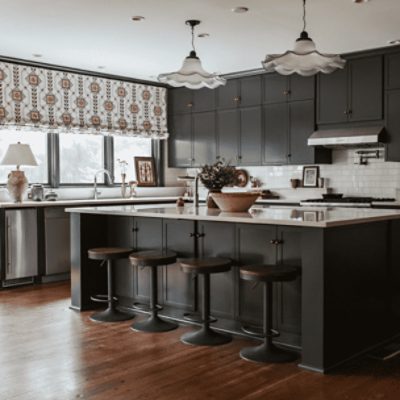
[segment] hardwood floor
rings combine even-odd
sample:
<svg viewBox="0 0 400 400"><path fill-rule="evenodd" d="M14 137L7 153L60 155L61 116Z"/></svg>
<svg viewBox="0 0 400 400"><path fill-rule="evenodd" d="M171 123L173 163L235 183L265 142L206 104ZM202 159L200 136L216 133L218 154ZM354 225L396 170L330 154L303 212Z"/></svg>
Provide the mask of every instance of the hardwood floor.
<svg viewBox="0 0 400 400"><path fill-rule="evenodd" d="M73 399L125 399L129 400L232 399L254 400L258 399L279 400L295 399L320 400L365 400L400 399L400 358L384 363L365 359L354 362L332 375L324 376L299 369L295 363L280 365L258 365L241 360L238 355L240 348L252 342L237 338L230 344L215 348L190 347L179 343L179 336L192 328L182 327L175 331L161 334L135 333L129 329L130 322L111 324L95 324L88 319L89 313L77 313L69 309L69 285L62 283L8 290L0 292L0 399L56 400Z"/></svg>

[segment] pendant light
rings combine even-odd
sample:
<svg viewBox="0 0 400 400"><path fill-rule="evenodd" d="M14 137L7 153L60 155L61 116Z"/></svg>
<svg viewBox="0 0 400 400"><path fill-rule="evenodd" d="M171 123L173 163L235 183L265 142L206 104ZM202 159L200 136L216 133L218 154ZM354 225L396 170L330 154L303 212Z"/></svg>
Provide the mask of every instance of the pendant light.
<svg viewBox="0 0 400 400"><path fill-rule="evenodd" d="M194 30L195 26L199 25L201 21L195 20L189 20L185 23L191 27L192 43L192 50L187 58L186 57L180 70L175 72L161 74L157 77L160 82L168 84L175 87L186 87L190 89L198 89L205 87L213 89L221 85L225 85L227 81L216 74L210 74L203 69L201 62L196 53L194 43Z"/></svg>
<svg viewBox="0 0 400 400"><path fill-rule="evenodd" d="M314 42L308 35L306 31L306 0L303 0L303 30L295 43L294 50L290 50L280 55L267 55L262 64L264 68L267 72L271 72L275 71L283 75L289 75L295 73L304 76L311 76L320 72L328 74L339 68L343 69L346 62L339 55L319 53Z"/></svg>

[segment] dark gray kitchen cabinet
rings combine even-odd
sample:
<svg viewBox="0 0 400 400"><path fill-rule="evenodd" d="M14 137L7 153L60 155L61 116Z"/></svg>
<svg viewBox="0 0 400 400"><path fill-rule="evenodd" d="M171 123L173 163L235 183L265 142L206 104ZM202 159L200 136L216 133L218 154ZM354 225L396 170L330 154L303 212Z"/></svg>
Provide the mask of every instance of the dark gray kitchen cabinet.
<svg viewBox="0 0 400 400"><path fill-rule="evenodd" d="M288 129L289 123L288 116L288 107L287 103L277 103L264 106L264 163L269 164L286 164L288 159Z"/></svg>
<svg viewBox="0 0 400 400"><path fill-rule="evenodd" d="M262 77L259 75L253 76L240 79L240 107L247 107L260 105L262 102Z"/></svg>
<svg viewBox="0 0 400 400"><path fill-rule="evenodd" d="M289 77L277 74L265 74L263 80L263 102L266 104L312 99L315 97L315 81L314 77L303 77L295 74Z"/></svg>
<svg viewBox="0 0 400 400"><path fill-rule="evenodd" d="M231 109L229 110L222 110L217 112L217 121L218 143L218 159L221 159L233 165L237 164L239 160L239 153L238 149L240 133L240 111L236 109Z"/></svg>
<svg viewBox="0 0 400 400"><path fill-rule="evenodd" d="M192 137L193 143L193 151L192 166L200 166L204 164L210 164L215 162L216 158L216 119L215 112L196 113L192 114L193 133Z"/></svg>
<svg viewBox="0 0 400 400"><path fill-rule="evenodd" d="M337 71L331 74L319 74L318 79L317 102L317 124L339 124L343 123L381 120L383 116L382 100L383 92L383 65L382 56L373 56L348 61L346 67L342 70Z"/></svg>
<svg viewBox="0 0 400 400"><path fill-rule="evenodd" d="M170 89L168 92L168 113L171 114L184 113L188 113L192 112L193 102L193 92L195 91L185 88L181 88L177 89Z"/></svg>
<svg viewBox="0 0 400 400"><path fill-rule="evenodd" d="M240 139L239 160L239 164L244 166L261 165L262 153L262 108L259 106L254 107L242 108L240 111Z"/></svg>
<svg viewBox="0 0 400 400"><path fill-rule="evenodd" d="M216 104L216 91L211 89L205 88L201 88L203 89L193 90L193 103L192 112L201 112L215 110Z"/></svg>
<svg viewBox="0 0 400 400"><path fill-rule="evenodd" d="M400 90L391 90L386 92L386 154L386 161L400 161Z"/></svg>
<svg viewBox="0 0 400 400"><path fill-rule="evenodd" d="M181 308L193 306L193 282L191 274L183 273L179 264L176 263L163 267L163 280L164 284L163 297L164 295L163 303L169 305ZM163 231L164 243L163 248L176 252L180 257L185 258L193 257L194 253L194 240L191 235L194 231L194 222L190 221L166 219L163 222Z"/></svg>
<svg viewBox="0 0 400 400"><path fill-rule="evenodd" d="M168 158L169 162L168 163L170 167L189 167L193 164L192 143L192 114L177 114L169 117L169 128L171 133L171 137L168 142L169 146Z"/></svg>
<svg viewBox="0 0 400 400"><path fill-rule="evenodd" d="M314 100L306 100L304 101L297 101L289 103L289 145L288 160L290 164L297 165L316 162L316 152L324 151L324 149L317 149L314 147L306 145L310 135L315 129L315 123Z"/></svg>
<svg viewBox="0 0 400 400"><path fill-rule="evenodd" d="M386 89L400 89L400 53L396 53L394 54L386 55L385 61L386 69Z"/></svg>
<svg viewBox="0 0 400 400"><path fill-rule="evenodd" d="M217 93L217 109L229 109L238 107L240 103L240 88L239 79L228 79L225 86L220 86L216 89Z"/></svg>
<svg viewBox="0 0 400 400"><path fill-rule="evenodd" d="M235 228L234 224L230 224L214 222L199 222L199 231L202 236L199 247L200 256L207 257L220 257L234 259L235 251ZM230 271L224 273L212 274L210 278L211 308L212 314L218 317L233 318L235 306L235 284L236 286L235 274L237 267L234 260L233 265Z"/></svg>

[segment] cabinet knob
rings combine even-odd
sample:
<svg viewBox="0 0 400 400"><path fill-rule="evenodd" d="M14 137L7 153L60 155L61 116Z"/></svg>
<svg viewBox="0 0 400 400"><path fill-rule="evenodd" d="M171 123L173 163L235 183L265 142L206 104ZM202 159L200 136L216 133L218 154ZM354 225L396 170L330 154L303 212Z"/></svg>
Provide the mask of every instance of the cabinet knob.
<svg viewBox="0 0 400 400"><path fill-rule="evenodd" d="M283 94L286 96L290 94L292 92L290 90L286 90L282 92L284 93Z"/></svg>
<svg viewBox="0 0 400 400"><path fill-rule="evenodd" d="M187 103L187 107L190 108L194 107L193 106L193 104L194 103L191 102Z"/></svg>
<svg viewBox="0 0 400 400"><path fill-rule="evenodd" d="M241 98L240 96L236 96L232 99L236 102L238 102L242 99Z"/></svg>
<svg viewBox="0 0 400 400"><path fill-rule="evenodd" d="M348 113L350 115L352 115L353 111L351 110L349 110Z"/></svg>
<svg viewBox="0 0 400 400"><path fill-rule="evenodd" d="M293 155L290 154L288 154L287 157L289 158Z"/></svg>
<svg viewBox="0 0 400 400"><path fill-rule="evenodd" d="M343 113L343 114L348 115L348 111L346 109Z"/></svg>

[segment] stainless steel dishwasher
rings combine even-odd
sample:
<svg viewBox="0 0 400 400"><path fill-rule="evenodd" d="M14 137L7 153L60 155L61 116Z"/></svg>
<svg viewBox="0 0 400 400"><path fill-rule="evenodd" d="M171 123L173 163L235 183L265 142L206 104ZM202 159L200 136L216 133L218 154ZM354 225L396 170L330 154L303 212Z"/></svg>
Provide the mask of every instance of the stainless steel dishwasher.
<svg viewBox="0 0 400 400"><path fill-rule="evenodd" d="M3 286L11 286L25 283L32 282L34 277L38 275L38 244L37 221L37 211L34 209L19 209L17 210L6 210L5 213L5 281L3 281Z"/></svg>

